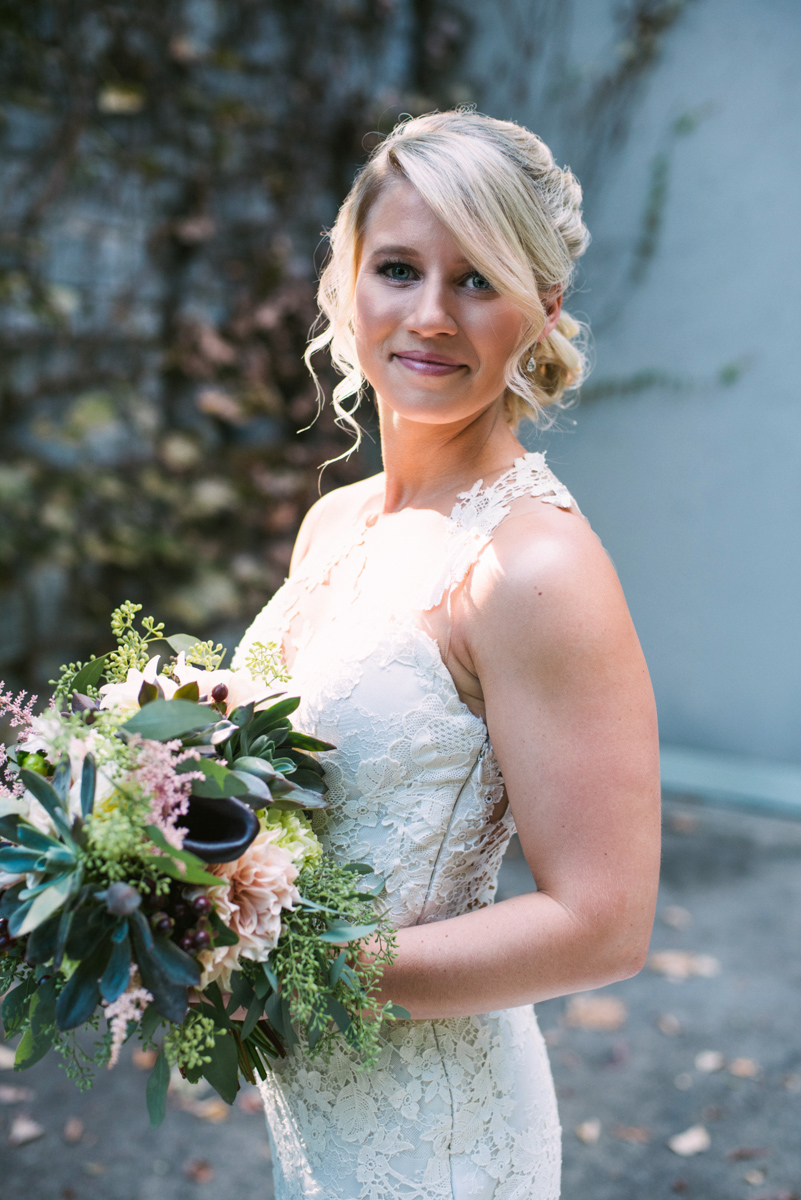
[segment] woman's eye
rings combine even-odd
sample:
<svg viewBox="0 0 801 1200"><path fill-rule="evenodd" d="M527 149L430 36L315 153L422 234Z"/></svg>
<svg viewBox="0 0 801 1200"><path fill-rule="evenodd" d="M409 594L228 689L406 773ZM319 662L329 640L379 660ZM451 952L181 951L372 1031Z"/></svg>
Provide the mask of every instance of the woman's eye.
<svg viewBox="0 0 801 1200"><path fill-rule="evenodd" d="M466 281L471 289L476 290L492 290L492 285L484 276L476 272L472 272L467 278Z"/></svg>
<svg viewBox="0 0 801 1200"><path fill-rule="evenodd" d="M380 268L380 272L393 281L404 282L410 281L413 277L413 270L409 265L398 262L384 263Z"/></svg>

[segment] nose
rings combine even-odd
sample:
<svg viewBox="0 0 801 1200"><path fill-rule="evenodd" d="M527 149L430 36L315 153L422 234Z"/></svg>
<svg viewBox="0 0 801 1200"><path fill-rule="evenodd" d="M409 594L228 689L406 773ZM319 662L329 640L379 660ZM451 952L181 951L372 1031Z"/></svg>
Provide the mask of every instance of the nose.
<svg viewBox="0 0 801 1200"><path fill-rule="evenodd" d="M431 338L442 334L453 335L458 332L458 324L451 310L450 302L451 292L446 281L434 275L428 275L414 288L410 290L412 301L407 317L406 326L409 331L423 338Z"/></svg>

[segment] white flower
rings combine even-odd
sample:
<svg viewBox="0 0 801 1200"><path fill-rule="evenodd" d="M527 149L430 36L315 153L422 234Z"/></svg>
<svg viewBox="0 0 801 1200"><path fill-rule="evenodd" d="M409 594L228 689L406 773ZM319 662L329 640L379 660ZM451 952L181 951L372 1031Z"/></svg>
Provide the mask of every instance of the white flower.
<svg viewBox="0 0 801 1200"><path fill-rule="evenodd" d="M150 659L142 672L135 668L130 668L125 681L103 685L99 690L101 696L100 707L106 709L114 709L125 715L132 715L140 709L138 699L143 683L158 684L161 688L166 699L172 699L179 684L165 675L157 676L157 672L160 655Z"/></svg>
<svg viewBox="0 0 801 1200"><path fill-rule="evenodd" d="M210 671L186 663L184 652L178 655L174 668L174 674L182 686L193 681L197 682L200 695L210 697L213 689L221 684L227 688L225 700L228 712L254 701L264 701L266 689L264 682L254 677L249 670L244 668L237 670L221 669Z"/></svg>

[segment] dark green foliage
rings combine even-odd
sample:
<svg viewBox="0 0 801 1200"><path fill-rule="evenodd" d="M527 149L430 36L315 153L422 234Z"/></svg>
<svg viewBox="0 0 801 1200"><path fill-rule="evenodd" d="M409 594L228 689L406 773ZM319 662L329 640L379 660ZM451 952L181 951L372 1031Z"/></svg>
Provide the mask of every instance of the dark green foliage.
<svg viewBox="0 0 801 1200"><path fill-rule="evenodd" d="M146 1099L151 1128L156 1129L162 1122L166 1112L166 1101L170 1075L169 1067L164 1052L160 1051L146 1085Z"/></svg>

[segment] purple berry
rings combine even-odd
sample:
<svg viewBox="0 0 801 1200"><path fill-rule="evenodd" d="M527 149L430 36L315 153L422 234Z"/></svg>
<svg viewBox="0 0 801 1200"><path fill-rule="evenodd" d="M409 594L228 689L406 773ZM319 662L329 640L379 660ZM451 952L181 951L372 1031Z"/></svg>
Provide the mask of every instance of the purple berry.
<svg viewBox="0 0 801 1200"><path fill-rule="evenodd" d="M200 916L204 916L209 914L212 908L212 904L208 897L204 895L200 895L194 899L192 906L195 913Z"/></svg>
<svg viewBox="0 0 801 1200"><path fill-rule="evenodd" d="M182 937L179 944L181 948L189 954L194 949L195 941L195 931L191 930L186 932Z"/></svg>
<svg viewBox="0 0 801 1200"><path fill-rule="evenodd" d="M173 916L177 922L181 922L185 920L189 912L187 905L179 901L173 908Z"/></svg>
<svg viewBox="0 0 801 1200"><path fill-rule="evenodd" d="M228 696L228 689L226 684L220 683L213 688L211 692L211 696L214 701L218 703L224 702Z"/></svg>
<svg viewBox="0 0 801 1200"><path fill-rule="evenodd" d="M201 929L195 935L193 941L194 948L199 951L208 947L211 942L211 937L208 931Z"/></svg>
<svg viewBox="0 0 801 1200"><path fill-rule="evenodd" d="M161 911L154 914L151 918L151 923L156 933L163 935L169 934L174 926L174 920L165 912Z"/></svg>

